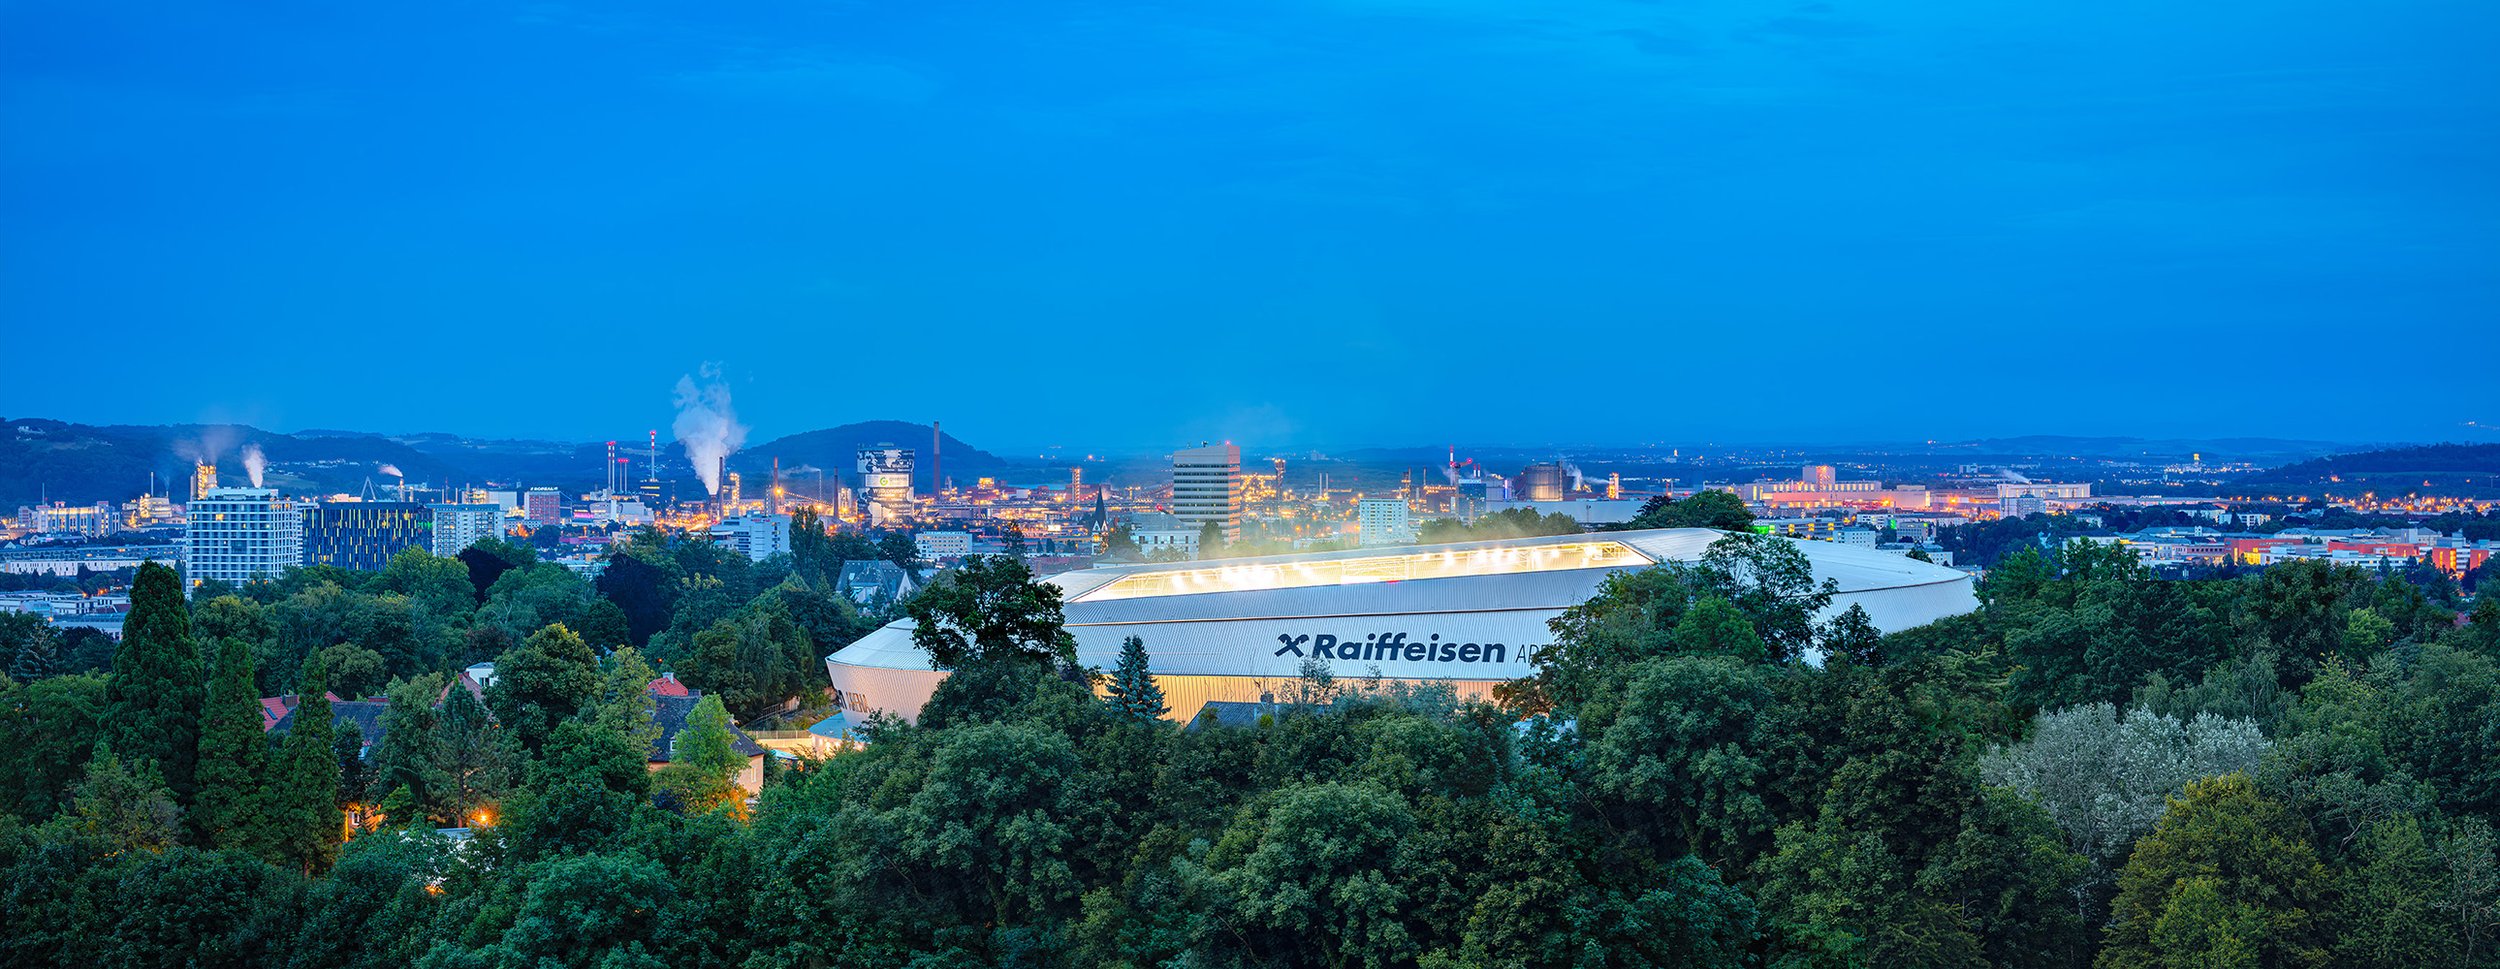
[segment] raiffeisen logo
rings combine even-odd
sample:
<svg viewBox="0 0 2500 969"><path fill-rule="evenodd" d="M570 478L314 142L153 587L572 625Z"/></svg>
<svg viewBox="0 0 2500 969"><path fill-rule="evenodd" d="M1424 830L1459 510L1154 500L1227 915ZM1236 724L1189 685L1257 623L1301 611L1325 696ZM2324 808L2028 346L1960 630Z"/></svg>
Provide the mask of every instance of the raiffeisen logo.
<svg viewBox="0 0 2500 969"><path fill-rule="evenodd" d="M1320 659L1378 662L1386 661L1462 663L1504 663L1515 655L1510 644L1445 641L1436 633L1417 640L1405 632L1367 634L1360 639L1342 638L1332 634L1280 634L1276 637L1280 644L1273 655L1289 655ZM1528 656L1530 647L1521 646L1515 652L1522 660Z"/></svg>

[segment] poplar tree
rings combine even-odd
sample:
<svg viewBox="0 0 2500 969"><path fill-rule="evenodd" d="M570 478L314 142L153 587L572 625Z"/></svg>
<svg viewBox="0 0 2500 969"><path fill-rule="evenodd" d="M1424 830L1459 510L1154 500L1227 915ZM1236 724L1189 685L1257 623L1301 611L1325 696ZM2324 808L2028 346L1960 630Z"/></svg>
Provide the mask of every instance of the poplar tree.
<svg viewBox="0 0 2500 969"><path fill-rule="evenodd" d="M203 675L178 574L170 567L152 562L141 564L135 578L123 639L115 652L106 691L106 725L113 750L129 762L150 765L180 803L189 804L195 791L200 712L204 697Z"/></svg>
<svg viewBox="0 0 2500 969"><path fill-rule="evenodd" d="M336 858L342 835L343 815L339 808L340 768L332 747L332 710L327 699L327 670L318 654L306 662L290 729L280 751L270 814L279 833L279 855L285 862L310 874L325 871Z"/></svg>
<svg viewBox="0 0 2500 969"><path fill-rule="evenodd" d="M197 774L199 789L193 813L194 824L210 846L244 851L265 858L270 856L269 812L262 793L269 760L254 675L252 645L236 637L221 640L202 715Z"/></svg>
<svg viewBox="0 0 2500 969"><path fill-rule="evenodd" d="M1140 638L1132 635L1126 638L1111 681L1106 690L1110 706L1116 711L1132 719L1143 722L1153 722L1169 713L1164 696L1152 677L1148 655Z"/></svg>

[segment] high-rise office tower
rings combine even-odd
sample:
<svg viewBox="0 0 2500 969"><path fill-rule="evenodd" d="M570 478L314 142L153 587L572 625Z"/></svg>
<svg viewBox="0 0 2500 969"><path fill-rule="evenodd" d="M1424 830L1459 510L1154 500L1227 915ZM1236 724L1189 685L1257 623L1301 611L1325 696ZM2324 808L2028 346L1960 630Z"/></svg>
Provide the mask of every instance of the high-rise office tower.
<svg viewBox="0 0 2500 969"><path fill-rule="evenodd" d="M1241 501L1240 448L1228 443L1178 450L1173 455L1172 513L1183 522L1200 526L1208 522L1220 523L1228 541L1238 539Z"/></svg>
<svg viewBox="0 0 2500 969"><path fill-rule="evenodd" d="M433 515L422 503L367 501L317 504L303 507L303 564L326 565L354 571L382 571L394 555L408 548L431 548Z"/></svg>
<svg viewBox="0 0 2500 969"><path fill-rule="evenodd" d="M212 579L240 585L258 578L274 579L303 563L303 518L293 501L281 498L275 489L212 488L189 503L184 540L186 591Z"/></svg>
<svg viewBox="0 0 2500 969"><path fill-rule="evenodd" d="M433 554L440 556L455 556L483 538L501 538L504 534L505 515L502 506L494 504L437 504L431 506L433 525L431 540Z"/></svg>

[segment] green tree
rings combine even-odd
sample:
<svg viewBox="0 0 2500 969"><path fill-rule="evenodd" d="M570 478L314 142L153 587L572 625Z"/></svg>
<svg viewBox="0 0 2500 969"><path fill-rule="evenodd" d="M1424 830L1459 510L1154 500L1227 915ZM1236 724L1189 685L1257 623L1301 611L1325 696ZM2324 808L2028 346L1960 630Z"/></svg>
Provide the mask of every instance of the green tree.
<svg viewBox="0 0 2500 969"><path fill-rule="evenodd" d="M694 636L679 665L690 686L721 697L725 705L751 715L760 714L820 685L823 675L816 648L777 595L767 594Z"/></svg>
<svg viewBox="0 0 2500 969"><path fill-rule="evenodd" d="M1764 746L1756 731L1774 698L1758 668L1725 657L1676 657L1645 662L1633 670L1633 681L1620 703L1584 710L1580 725L1587 742L1589 789L1619 836L1646 843L1651 856L1664 859L1690 853L1724 861L1738 856L1770 828L1774 820L1764 799Z"/></svg>
<svg viewBox="0 0 2500 969"><path fill-rule="evenodd" d="M916 572L920 563L917 544L909 532L897 529L879 533L876 540L877 556L904 569Z"/></svg>
<svg viewBox="0 0 2500 969"><path fill-rule="evenodd" d="M266 859L274 857L276 845L270 825L271 811L262 791L268 775L268 740L264 734L262 709L258 701L250 645L239 639L222 639L203 711L197 778L201 787L191 817L208 846L236 850Z"/></svg>
<svg viewBox="0 0 2500 969"><path fill-rule="evenodd" d="M1404 915L1409 892L1390 876L1399 846L1416 827L1414 812L1400 797L1375 785L1319 783L1281 789L1264 811L1247 812L1227 831L1208 862L1221 895L1219 918L1224 932L1214 944L1238 948L1262 962L1281 965L1386 966L1408 963L1417 957L1417 943Z"/></svg>
<svg viewBox="0 0 2500 969"><path fill-rule="evenodd" d="M629 622L624 612L616 603L604 598L593 599L583 610L580 636L596 649L611 650L627 647L633 642Z"/></svg>
<svg viewBox="0 0 2500 969"><path fill-rule="evenodd" d="M974 556L908 602L905 609L914 623L913 639L940 669L951 669L980 660L1052 661L1071 666L1075 664L1075 639L1065 630L1061 591L1054 585L1034 582L1029 567L1020 560L995 556Z"/></svg>
<svg viewBox="0 0 2500 969"><path fill-rule="evenodd" d="M2077 889L2095 881L2091 861L2066 847L2063 834L2046 811L2008 788L1987 787L1963 814L1960 830L1922 867L1915 880L1918 889L1960 914L1961 922L1980 943L1982 957L1993 966L2077 967L2089 964L2093 940L2091 926L2078 910Z"/></svg>
<svg viewBox="0 0 2500 969"><path fill-rule="evenodd" d="M352 643L341 643L322 649L317 654L329 672L330 691L346 699L360 699L379 695L390 681L384 658L380 654Z"/></svg>
<svg viewBox="0 0 2500 969"><path fill-rule="evenodd" d="M482 954L481 964L544 967L551 969L653 969L675 963L660 949L657 937L665 923L657 916L673 903L678 892L664 865L627 854L593 855L557 859L532 870L510 927Z"/></svg>
<svg viewBox="0 0 2500 969"><path fill-rule="evenodd" d="M588 712L591 723L625 738L646 759L661 730L656 718L656 702L648 687L657 675L638 650L624 646L609 654L603 662L597 686L591 698Z"/></svg>
<svg viewBox="0 0 2500 969"><path fill-rule="evenodd" d="M1884 661L1881 631L1876 628L1863 606L1854 603L1823 630L1821 645L1826 658L1843 657L1854 663L1866 666L1881 666Z"/></svg>
<svg viewBox="0 0 2500 969"><path fill-rule="evenodd" d="M1664 494L1650 499L1625 527L1635 529L1672 528L1706 528L1734 532L1751 532L1755 518L1735 493L1709 488L1680 500Z"/></svg>
<svg viewBox="0 0 2500 969"><path fill-rule="evenodd" d="M173 792L178 803L187 803L194 792L200 711L204 701L205 676L190 626L179 577L171 568L148 561L140 566L131 592L132 605L107 685L107 717L113 749L134 763L149 765Z"/></svg>
<svg viewBox="0 0 2500 969"><path fill-rule="evenodd" d="M1683 615L1670 634L1670 641L1675 652L1689 655L1724 656L1750 663L1761 663L1769 658L1769 649L1743 614L1725 600L1714 596L1698 601Z"/></svg>
<svg viewBox="0 0 2500 969"><path fill-rule="evenodd" d="M7 672L8 676L21 683L30 683L52 675L60 669L61 661L57 646L57 638L47 624L32 614L14 614L0 618L1 622L21 616L38 621L20 638Z"/></svg>
<svg viewBox="0 0 2500 969"><path fill-rule="evenodd" d="M56 814L83 773L85 757L105 735L106 677L98 674L57 675L24 685L0 677L0 819L12 814L30 823L38 823Z"/></svg>
<svg viewBox="0 0 2500 969"><path fill-rule="evenodd" d="M107 853L162 852L173 848L181 838L181 810L149 761L126 765L107 743L99 743L87 766L83 779L74 787L67 812L53 823L104 848Z"/></svg>
<svg viewBox="0 0 2500 969"><path fill-rule="evenodd" d="M1143 555L1134 537L1134 525L1125 524L1101 531L1098 536L1103 542L1103 557L1113 562L1127 562L1142 561Z"/></svg>
<svg viewBox="0 0 2500 969"><path fill-rule="evenodd" d="M438 822L450 826L476 825L502 799L514 776L511 751L500 729L490 721L487 708L469 691L456 686L447 693L435 723L430 751L435 759L428 775L439 779L439 786L429 793L423 809Z"/></svg>
<svg viewBox="0 0 2500 969"><path fill-rule="evenodd" d="M1113 710L1126 717L1143 722L1154 722L1169 712L1162 692L1156 683L1149 667L1149 658L1141 638L1129 635L1124 641L1121 654L1106 690L1108 702Z"/></svg>
<svg viewBox="0 0 2500 969"><path fill-rule="evenodd" d="M668 766L654 780L660 789L671 794L688 813L703 813L737 803L740 793L734 778L746 765L746 759L735 751L727 712L717 695L706 695L699 700L672 741Z"/></svg>
<svg viewBox="0 0 2500 969"><path fill-rule="evenodd" d="M673 562L645 553L642 541L638 538L612 550L594 586L602 599L616 606L626 619L629 645L641 646L669 625L681 576Z"/></svg>
<svg viewBox="0 0 2500 969"><path fill-rule="evenodd" d="M372 757L375 773L373 797L389 824L414 824L449 784L449 778L443 773L435 701L444 686L438 674L393 683L388 690L386 705L379 722L383 735Z"/></svg>
<svg viewBox="0 0 2500 969"><path fill-rule="evenodd" d="M2370 826L2358 843L2359 864L2343 872L2343 884L2331 917L2335 929L2331 954L2334 965L2380 969L2465 966L2464 938L2439 910L2440 890L2448 876L2434 842L2413 817L2397 817Z"/></svg>
<svg viewBox="0 0 2500 969"><path fill-rule="evenodd" d="M2318 916L2329 888L2328 875L2307 838L2308 827L2296 814L2258 792L2247 774L2233 774L2191 782L2150 834L2139 843L2121 874L2106 945L2097 963L2102 969L2235 964L2269 967L2317 964L2327 958L2325 925Z"/></svg>
<svg viewBox="0 0 2500 969"><path fill-rule="evenodd" d="M340 807L340 766L333 748L333 717L328 698L327 671L318 656L306 663L290 727L280 749L269 790L268 811L275 831L278 856L286 865L312 875L325 872L334 860L343 835L344 820Z"/></svg>
<svg viewBox="0 0 2500 969"><path fill-rule="evenodd" d="M1203 522L1199 535L1197 551L1199 559L1214 559L1226 557L1227 549L1226 531L1221 522Z"/></svg>
<svg viewBox="0 0 2500 969"><path fill-rule="evenodd" d="M562 624L553 624L533 632L520 647L504 654L496 662L494 681L487 689L486 702L497 720L523 751L536 752L552 734L556 724L580 712L588 704L599 684L598 660L586 643Z"/></svg>
<svg viewBox="0 0 2500 969"><path fill-rule="evenodd" d="M592 853L628 842L638 809L647 803L654 775L646 768L651 751L648 744L637 746L632 738L589 721L574 719L560 724L542 755L528 764L526 780L505 803L500 827L506 844L519 859L528 860L568 853Z"/></svg>

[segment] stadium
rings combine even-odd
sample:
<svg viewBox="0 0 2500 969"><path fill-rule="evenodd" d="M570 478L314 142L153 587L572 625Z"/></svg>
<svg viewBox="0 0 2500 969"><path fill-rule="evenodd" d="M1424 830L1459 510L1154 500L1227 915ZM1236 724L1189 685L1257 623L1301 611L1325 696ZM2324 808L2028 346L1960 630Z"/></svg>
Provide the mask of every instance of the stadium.
<svg viewBox="0 0 2500 969"><path fill-rule="evenodd" d="M1660 529L1195 562L1111 566L1067 573L1045 579L1063 590L1066 626L1076 639L1079 663L1111 669L1127 636L1141 637L1174 718L1187 718L1209 701L1252 701L1291 682L1306 659L1327 659L1340 678L1369 676L1375 666L1385 680L1449 683L1461 697L1484 697L1495 684L1529 674L1532 654L1550 641L1549 619L1592 596L1611 573L1695 560L1722 533L1704 529ZM1836 581L1833 612L1861 605L1882 631L1906 629L1976 609L1972 578L1966 573L1884 551L1819 541L1799 541L1817 582ZM827 672L850 718L880 710L912 720L944 676L912 642L912 622L902 618L827 656Z"/></svg>

